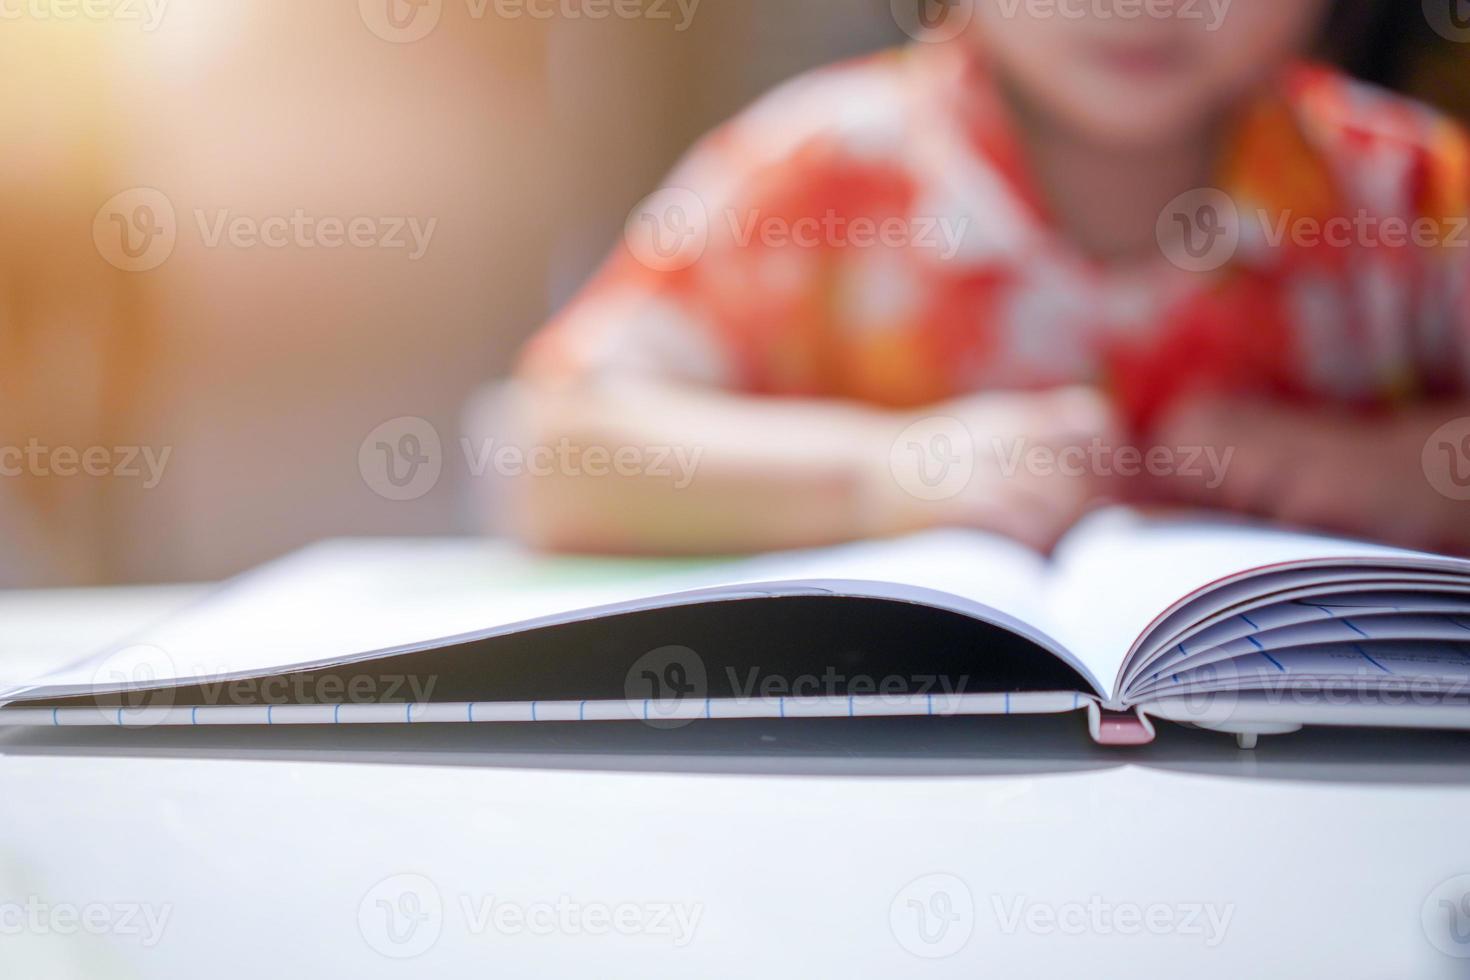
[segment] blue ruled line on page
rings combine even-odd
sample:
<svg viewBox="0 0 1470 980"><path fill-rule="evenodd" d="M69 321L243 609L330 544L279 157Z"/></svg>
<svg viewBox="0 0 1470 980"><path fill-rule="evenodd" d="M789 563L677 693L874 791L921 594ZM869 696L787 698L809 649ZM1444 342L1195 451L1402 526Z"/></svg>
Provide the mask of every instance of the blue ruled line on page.
<svg viewBox="0 0 1470 980"><path fill-rule="evenodd" d="M1252 629L1259 631L1260 627L1248 616L1244 614L1241 614L1240 618L1246 622Z"/></svg>
<svg viewBox="0 0 1470 980"><path fill-rule="evenodd" d="M1357 626L1350 620L1342 618L1341 623L1347 627L1355 633L1364 638L1371 638L1369 635Z"/></svg>
<svg viewBox="0 0 1470 980"><path fill-rule="evenodd" d="M1271 654L1263 650L1261 654L1264 657L1279 671L1283 673L1287 672L1285 667L1275 658L1271 656Z"/></svg>
<svg viewBox="0 0 1470 980"><path fill-rule="evenodd" d="M1366 652L1361 645L1355 643L1352 646L1364 659L1384 673L1391 674L1394 673L1384 666Z"/></svg>
<svg viewBox="0 0 1470 980"><path fill-rule="evenodd" d="M1184 643L1181 641L1176 647L1179 659L1187 658L1189 653ZM1157 671L1152 674L1152 681L1158 682L1161 673Z"/></svg>

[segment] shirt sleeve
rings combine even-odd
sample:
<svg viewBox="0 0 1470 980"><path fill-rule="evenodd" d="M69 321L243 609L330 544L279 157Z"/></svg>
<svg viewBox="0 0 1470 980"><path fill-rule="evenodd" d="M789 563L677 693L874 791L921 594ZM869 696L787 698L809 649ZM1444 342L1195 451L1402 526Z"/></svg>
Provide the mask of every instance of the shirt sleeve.
<svg viewBox="0 0 1470 980"><path fill-rule="evenodd" d="M842 117L843 108L866 104L839 91L860 71L869 87L882 81L868 67L827 69L783 86L703 140L676 169L663 188L636 207L612 256L568 307L530 341L520 364L521 377L580 385L609 377L649 376L753 393L818 396L832 393L837 345L832 281L843 215L903 213L913 192L911 182L893 156L875 150L871 116L857 124Z"/></svg>
<svg viewBox="0 0 1470 980"><path fill-rule="evenodd" d="M1450 120L1435 118L1417 176L1417 214L1433 245L1425 250L1424 283L1418 340L1426 376L1434 393L1459 397L1470 395L1470 135Z"/></svg>

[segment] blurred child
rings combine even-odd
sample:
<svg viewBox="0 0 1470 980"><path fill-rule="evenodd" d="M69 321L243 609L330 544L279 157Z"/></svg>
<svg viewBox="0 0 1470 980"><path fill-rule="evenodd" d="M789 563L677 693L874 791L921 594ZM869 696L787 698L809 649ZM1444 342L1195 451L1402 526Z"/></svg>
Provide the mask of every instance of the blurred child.
<svg viewBox="0 0 1470 980"><path fill-rule="evenodd" d="M1470 550L1470 512L1427 477L1429 434L1470 411L1469 144L1461 131L1426 109L1303 60L1331 12L1327 0L1245 0L1214 4L1044 4L980 0L959 33L808 74L778 89L703 141L629 225L628 240L573 305L531 342L520 372L525 424L538 442L632 450L624 476L549 475L525 488L515 526L534 543L560 548L690 552L771 549L954 524L994 529L1044 548L1098 501L1113 498L1218 507L1415 545ZM685 487L636 471L632 457L674 446L698 448L699 472ZM1450 439L1447 462L1470 468L1470 448ZM1145 467L1120 452L1127 445L1152 454ZM952 463L969 479L944 482ZM1201 466L1205 446L1221 466Z"/></svg>

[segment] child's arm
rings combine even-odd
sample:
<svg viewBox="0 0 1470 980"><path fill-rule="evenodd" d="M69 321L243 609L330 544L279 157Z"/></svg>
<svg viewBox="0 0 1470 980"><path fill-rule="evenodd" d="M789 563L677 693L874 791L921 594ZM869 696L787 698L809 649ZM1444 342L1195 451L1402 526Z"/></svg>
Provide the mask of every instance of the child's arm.
<svg viewBox="0 0 1470 980"><path fill-rule="evenodd" d="M1099 489L1090 478L1035 475L1023 466L1013 471L991 449L995 439L1055 450L1113 436L1111 415L1102 399L1085 390L975 396L916 412L897 412L833 400L764 398L641 378L584 387L521 386L517 424L527 444L561 448L563 458L577 460L592 446L643 461L646 472L587 476L575 464L518 480L512 495L513 531L535 545L570 550L682 553L740 552L815 545L944 525L988 528L1047 548L1098 497ZM974 437L970 444L893 448L909 424L932 415L959 419ZM918 487L920 465L931 480L947 459L950 465L975 467L967 484L939 500L926 500L906 488Z"/></svg>
<svg viewBox="0 0 1470 980"><path fill-rule="evenodd" d="M1417 406L1378 420L1327 410L1312 411L1264 405L1201 401L1176 412L1156 435L1161 446L1212 446L1220 453L1235 450L1223 482L1212 488L1202 479L1180 476L1152 481L1152 490L1161 497L1183 503L1226 508L1303 525L1390 541L1404 546L1470 553L1470 503L1443 491L1470 477L1470 446L1430 446L1431 439L1449 420L1470 418L1470 402Z"/></svg>

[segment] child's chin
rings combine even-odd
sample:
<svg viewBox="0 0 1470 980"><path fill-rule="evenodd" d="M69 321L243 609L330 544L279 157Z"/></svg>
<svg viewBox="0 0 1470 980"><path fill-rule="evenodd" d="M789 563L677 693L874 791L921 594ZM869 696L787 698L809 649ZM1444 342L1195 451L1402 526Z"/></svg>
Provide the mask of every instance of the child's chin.
<svg viewBox="0 0 1470 980"><path fill-rule="evenodd" d="M1086 100L1067 108L1067 121L1077 133L1093 143L1121 148L1130 147L1145 148L1166 146L1184 139L1195 139L1208 120L1209 113L1178 99L1160 96L1156 93L1119 93L1112 98L1101 92L1090 96Z"/></svg>

